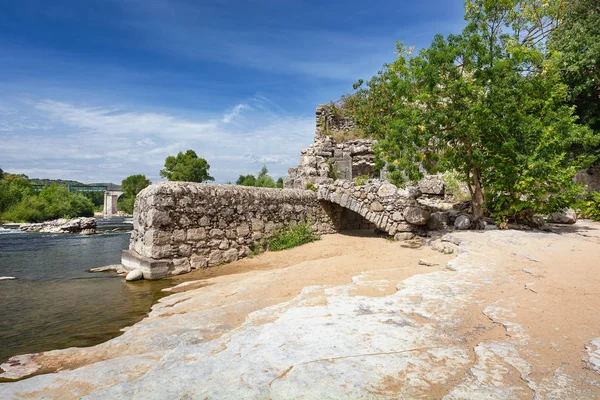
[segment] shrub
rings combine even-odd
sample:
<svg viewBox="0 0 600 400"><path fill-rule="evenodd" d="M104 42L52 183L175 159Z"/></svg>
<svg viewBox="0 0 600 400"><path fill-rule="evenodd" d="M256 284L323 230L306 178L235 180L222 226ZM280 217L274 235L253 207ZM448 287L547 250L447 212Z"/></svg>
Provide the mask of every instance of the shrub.
<svg viewBox="0 0 600 400"><path fill-rule="evenodd" d="M316 192L317 190L316 186L311 182L308 182L306 185L306 189L311 190Z"/></svg>
<svg viewBox="0 0 600 400"><path fill-rule="evenodd" d="M275 232L274 236L268 240L268 249L271 251L278 251L295 247L321 239L319 236L314 234L312 230L312 223L309 221L305 221L284 228Z"/></svg>
<svg viewBox="0 0 600 400"><path fill-rule="evenodd" d="M463 176L454 171L447 171L441 175L441 178L444 183L446 190L450 192L454 197L458 201L466 201L471 199L466 182L460 178Z"/></svg>
<svg viewBox="0 0 600 400"><path fill-rule="evenodd" d="M327 166L328 164L329 169L328 173L328 177L336 181L339 177L339 171L337 167L334 162L333 158L328 158L326 161Z"/></svg>
<svg viewBox="0 0 600 400"><path fill-rule="evenodd" d="M66 187L54 185L46 187L38 194L27 194L18 202L11 205L2 215L2 219L17 222L37 222L60 218L71 218L83 216L88 217L93 216L94 210L94 206L91 200L80 193L70 193Z"/></svg>
<svg viewBox="0 0 600 400"><path fill-rule="evenodd" d="M577 208L581 209L580 216L592 219L596 221L600 221L600 192L590 192L586 199L580 200L577 204Z"/></svg>
<svg viewBox="0 0 600 400"><path fill-rule="evenodd" d="M354 180L354 185L357 186L361 186L365 184L366 184L369 179L369 176L367 175L358 175Z"/></svg>

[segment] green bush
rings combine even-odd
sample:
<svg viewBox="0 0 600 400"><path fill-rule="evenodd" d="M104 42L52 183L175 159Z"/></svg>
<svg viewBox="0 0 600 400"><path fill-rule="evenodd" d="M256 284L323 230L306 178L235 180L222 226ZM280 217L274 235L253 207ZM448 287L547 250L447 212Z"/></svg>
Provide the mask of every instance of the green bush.
<svg viewBox="0 0 600 400"><path fill-rule="evenodd" d="M319 236L314 234L312 230L312 224L310 221L306 221L291 225L283 229L276 231L273 237L268 240L268 249L271 251L278 251L295 247L321 239Z"/></svg>
<svg viewBox="0 0 600 400"><path fill-rule="evenodd" d="M37 222L61 218L90 217L94 215L94 205L91 200L80 193L70 193L66 187L53 184L46 187L37 194L31 193L24 195L18 202L11 204L8 208L2 215L2 219L17 222Z"/></svg>
<svg viewBox="0 0 600 400"><path fill-rule="evenodd" d="M580 210L580 216L592 219L596 221L600 221L600 192L591 192L586 198L578 202L577 206Z"/></svg>
<svg viewBox="0 0 600 400"><path fill-rule="evenodd" d="M354 180L354 185L357 186L361 186L365 184L366 184L369 179L369 176L367 175L358 175Z"/></svg>
<svg viewBox="0 0 600 400"><path fill-rule="evenodd" d="M306 185L306 189L311 190L316 192L317 190L316 186L311 182L308 182Z"/></svg>

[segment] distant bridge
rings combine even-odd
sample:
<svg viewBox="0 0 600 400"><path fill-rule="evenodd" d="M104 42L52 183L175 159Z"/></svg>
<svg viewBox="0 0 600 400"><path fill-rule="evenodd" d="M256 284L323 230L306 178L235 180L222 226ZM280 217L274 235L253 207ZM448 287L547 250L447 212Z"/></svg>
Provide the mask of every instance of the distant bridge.
<svg viewBox="0 0 600 400"><path fill-rule="evenodd" d="M118 208L117 210L118 199L123 193L121 190L108 190L108 186L104 185L71 185L69 184L64 186L66 186L69 192L104 192L103 216L106 217L117 215ZM36 191L40 191L50 185L46 184L34 184L32 188Z"/></svg>

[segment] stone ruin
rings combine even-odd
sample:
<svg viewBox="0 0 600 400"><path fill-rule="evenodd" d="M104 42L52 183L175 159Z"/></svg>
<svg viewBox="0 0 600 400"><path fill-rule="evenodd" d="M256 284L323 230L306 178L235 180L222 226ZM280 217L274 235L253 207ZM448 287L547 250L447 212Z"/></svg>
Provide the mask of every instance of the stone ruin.
<svg viewBox="0 0 600 400"><path fill-rule="evenodd" d="M428 230L444 229L466 216L447 202L444 184L439 177L427 176L417 186L400 189L375 175L373 140L355 139L337 144L330 134L351 132L353 123L334 114L329 106L318 106L317 111L317 126L314 144L302 152L300 166L289 170L289 175L285 180L285 189L276 189L181 182L165 182L151 185L136 196L130 248L122 253L122 263L126 271L139 270L145 279L157 279L238 260L250 254L253 247L272 236L276 230L301 221L311 220L315 233L324 234L357 229L376 230L400 240L410 239L416 235L426 235ZM354 179L359 176L365 177L363 184L357 185Z"/></svg>
<svg viewBox="0 0 600 400"><path fill-rule="evenodd" d="M315 186L326 184L332 184L336 179L347 180L352 180L361 175L369 178L375 178L380 175L376 173L373 146L376 141L368 139L354 139L338 143L334 140L333 136L351 136L356 130L356 124L350 119L335 113L330 105L319 105L316 110L316 129L313 144L306 149L302 150L300 164L295 168L288 169L288 177L284 179L284 188L305 189L311 184Z"/></svg>

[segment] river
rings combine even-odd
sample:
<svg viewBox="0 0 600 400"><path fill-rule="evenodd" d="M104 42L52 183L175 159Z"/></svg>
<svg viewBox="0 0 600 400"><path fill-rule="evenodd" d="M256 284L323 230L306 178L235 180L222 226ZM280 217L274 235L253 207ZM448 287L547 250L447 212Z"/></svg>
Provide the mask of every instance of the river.
<svg viewBox="0 0 600 400"><path fill-rule="evenodd" d="M76 346L89 346L97 344L119 335L122 328L133 324L143 318L158 299L164 296L162 289L174 284L168 280L128 283L114 273L91 273L87 271L91 268L120 263L120 252L128 247L131 224L122 218L98 220L99 234L91 236L60 234L24 233L13 227L0 226L0 276L16 276L16 280L0 281L0 363L15 355Z"/></svg>

